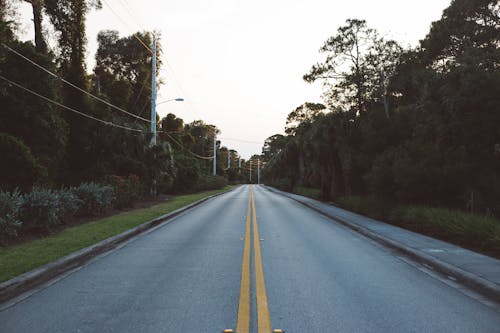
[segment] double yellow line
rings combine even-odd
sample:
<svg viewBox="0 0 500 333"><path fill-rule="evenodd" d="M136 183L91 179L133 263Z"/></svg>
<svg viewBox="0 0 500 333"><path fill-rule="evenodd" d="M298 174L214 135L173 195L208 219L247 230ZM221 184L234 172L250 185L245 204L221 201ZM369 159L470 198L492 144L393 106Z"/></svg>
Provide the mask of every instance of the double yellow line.
<svg viewBox="0 0 500 333"><path fill-rule="evenodd" d="M250 275L251 235L251 223L253 226L253 237L256 298L257 309L258 329L258 333L271 333L272 329L269 310L267 294L265 284L260 243L253 189L254 188L250 187L246 223L246 227L242 265L242 271L237 323L236 328L236 333L250 333L251 308L250 291L251 286Z"/></svg>

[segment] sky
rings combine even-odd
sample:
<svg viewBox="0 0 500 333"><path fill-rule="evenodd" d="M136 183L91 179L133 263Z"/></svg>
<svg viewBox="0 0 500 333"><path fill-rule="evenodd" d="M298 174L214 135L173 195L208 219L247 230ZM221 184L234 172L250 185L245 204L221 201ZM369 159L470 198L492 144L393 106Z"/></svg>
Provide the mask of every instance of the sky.
<svg viewBox="0 0 500 333"><path fill-rule="evenodd" d="M307 84L301 77L316 63L322 60L322 56L318 51L324 41L350 18L366 19L369 27L374 28L383 36L395 40L404 46L415 46L428 33L431 23L440 18L443 10L450 4L451 0L380 0L376 1L364 0L337 1L333 0L256 0L250 1L230 0L103 0L103 9L88 14L87 25L87 70L91 71L95 63L94 56L97 49L96 35L99 31L107 29L119 31L121 36L127 36L138 30L160 32L163 51L162 59L164 64L159 76L165 83L159 90L158 102L180 97L185 98L185 102L169 102L158 106L157 111L162 117L171 112L188 122L198 119L217 126L221 131L220 137L222 145L238 151L244 159L261 152L263 142L269 136L284 132L286 115L305 102L322 102L322 83ZM32 40L31 13L30 6L20 5L22 38Z"/></svg>

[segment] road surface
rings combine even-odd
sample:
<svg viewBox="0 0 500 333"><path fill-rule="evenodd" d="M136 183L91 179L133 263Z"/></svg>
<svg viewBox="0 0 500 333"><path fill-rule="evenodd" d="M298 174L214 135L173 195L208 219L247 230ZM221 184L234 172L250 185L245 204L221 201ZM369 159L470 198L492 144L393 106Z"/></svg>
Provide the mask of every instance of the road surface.
<svg viewBox="0 0 500 333"><path fill-rule="evenodd" d="M0 333L31 332L221 332L226 329L257 333L266 333L273 329L282 329L289 333L340 332L500 332L500 314L497 307L489 305L434 276L393 252L293 201L258 186L242 186L233 191L210 200L186 212L167 223L134 239L20 300L0 306Z"/></svg>

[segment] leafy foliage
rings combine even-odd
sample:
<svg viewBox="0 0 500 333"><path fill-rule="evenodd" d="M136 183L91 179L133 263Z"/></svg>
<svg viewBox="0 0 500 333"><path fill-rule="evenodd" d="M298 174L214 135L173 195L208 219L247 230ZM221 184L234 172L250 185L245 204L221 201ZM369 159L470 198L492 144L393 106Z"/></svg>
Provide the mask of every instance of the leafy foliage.
<svg viewBox="0 0 500 333"><path fill-rule="evenodd" d="M111 205L115 197L115 195L113 187L100 185L96 183L84 183L76 187L71 188L72 193L79 199L82 203L77 212L77 215L84 216L94 216L98 215Z"/></svg>
<svg viewBox="0 0 500 333"><path fill-rule="evenodd" d="M46 231L55 226L61 223L60 213L59 198L57 192L49 189L35 188L33 190L23 196L23 203L21 208L20 217L24 231Z"/></svg>
<svg viewBox="0 0 500 333"><path fill-rule="evenodd" d="M114 207L119 208L130 207L135 202L143 196L144 190L142 185L139 179L136 175L130 175L127 177L123 177L115 175L105 177L104 183L109 185L113 187L115 195L113 202Z"/></svg>
<svg viewBox="0 0 500 333"><path fill-rule="evenodd" d="M320 49L326 56L324 61L313 66L304 79L309 82L321 79L325 84L325 102L329 112L312 113L302 118L302 106L290 113L286 128L286 136L275 135L267 139L262 153L267 164L263 174L266 182L273 184L285 183L294 188L298 186L321 188L322 197L329 200L352 194L371 195L378 199L401 203L438 205L490 214L500 215L500 154L494 152L500 141L500 97L499 6L497 1L484 0L478 1L455 0L443 13L442 18L432 24L431 30L417 49L403 50L392 41L384 40L362 20L349 20Z"/></svg>
<svg viewBox="0 0 500 333"><path fill-rule="evenodd" d="M0 151L3 151L2 163L0 163L0 182L2 190L11 190L18 187L25 190L30 188L32 184L41 179L44 179L46 175L46 171L37 161L33 156L31 150L20 140L10 135L4 133L0 133Z"/></svg>
<svg viewBox="0 0 500 333"><path fill-rule="evenodd" d="M0 243L6 241L7 239L16 237L20 228L22 224L21 219L20 221L19 213L23 203L23 198L19 191L15 190L17 191L9 192L0 191Z"/></svg>

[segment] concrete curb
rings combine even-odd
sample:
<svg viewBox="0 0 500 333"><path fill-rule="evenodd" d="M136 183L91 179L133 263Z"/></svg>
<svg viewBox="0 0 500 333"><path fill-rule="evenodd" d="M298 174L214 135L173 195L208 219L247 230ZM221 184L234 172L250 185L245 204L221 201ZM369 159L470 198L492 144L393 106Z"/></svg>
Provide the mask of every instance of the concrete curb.
<svg viewBox="0 0 500 333"><path fill-rule="evenodd" d="M100 242L70 254L33 270L22 274L0 284L0 304L5 302L50 280L60 275L84 264L96 256L101 254L114 248L120 244L133 238L161 224L170 222L171 219L215 197L234 191L237 187L228 191L209 196L183 207L154 219L143 223L138 226L106 239Z"/></svg>
<svg viewBox="0 0 500 333"><path fill-rule="evenodd" d="M268 186L263 186L268 190L286 197L295 201L359 233L381 244L397 251L420 263L425 264L431 267L436 271L456 279L460 283L480 293L484 296L497 302L500 302L500 285L495 283L436 258L416 249L407 246L395 240L388 238L366 228L360 226L355 223L340 217L331 215L320 209L296 198L289 196L287 192L280 191Z"/></svg>

